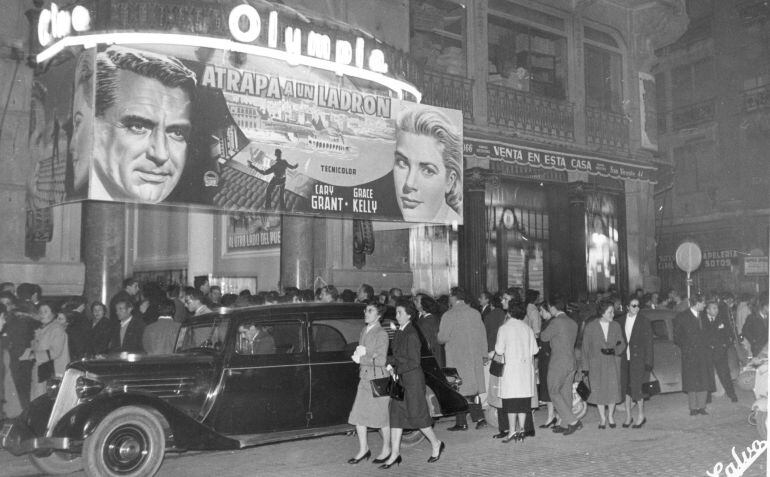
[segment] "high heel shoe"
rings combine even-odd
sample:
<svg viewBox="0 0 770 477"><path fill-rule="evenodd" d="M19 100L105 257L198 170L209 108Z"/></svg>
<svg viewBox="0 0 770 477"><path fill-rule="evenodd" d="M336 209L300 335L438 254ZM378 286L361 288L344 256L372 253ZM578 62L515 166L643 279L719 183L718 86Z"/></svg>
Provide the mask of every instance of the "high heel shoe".
<svg viewBox="0 0 770 477"><path fill-rule="evenodd" d="M597 429L604 430L606 429L606 425L604 424L599 424Z"/></svg>
<svg viewBox="0 0 770 477"><path fill-rule="evenodd" d="M357 464L361 462L363 460L368 460L371 456L371 452L372 451L368 450L367 451L364 455L359 458L351 458L346 462L349 464Z"/></svg>
<svg viewBox="0 0 770 477"><path fill-rule="evenodd" d="M388 469L392 467L394 465L399 465L399 467L402 460L401 454L400 456L399 454L393 462L389 464L385 463L379 466L378 468L381 469Z"/></svg>
<svg viewBox="0 0 770 477"><path fill-rule="evenodd" d="M384 463L389 459L390 455L389 453L389 455L381 459L377 458L376 458L372 460L372 464L380 464Z"/></svg>
<svg viewBox="0 0 770 477"><path fill-rule="evenodd" d="M439 460L442 454L446 447L444 442L442 441L439 446L438 455L434 456L432 456L426 461L429 463L433 463Z"/></svg>
<svg viewBox="0 0 770 477"><path fill-rule="evenodd" d="M553 419L548 422L544 424L538 427L543 429L551 427L555 425L557 421L558 420L554 417Z"/></svg>
<svg viewBox="0 0 770 477"><path fill-rule="evenodd" d="M632 426L632 428L637 429L641 428L646 422L646 417L639 422L639 423Z"/></svg>
<svg viewBox="0 0 770 477"><path fill-rule="evenodd" d="M634 421L633 418L628 423L624 422L620 427L627 428L631 427Z"/></svg>
<svg viewBox="0 0 770 477"><path fill-rule="evenodd" d="M502 440L502 442L507 443L512 441L517 442L524 440L525 436L523 432L515 432L512 435Z"/></svg>
<svg viewBox="0 0 770 477"><path fill-rule="evenodd" d="M610 423L608 423L609 428L614 429L616 428L616 423L612 422Z"/></svg>

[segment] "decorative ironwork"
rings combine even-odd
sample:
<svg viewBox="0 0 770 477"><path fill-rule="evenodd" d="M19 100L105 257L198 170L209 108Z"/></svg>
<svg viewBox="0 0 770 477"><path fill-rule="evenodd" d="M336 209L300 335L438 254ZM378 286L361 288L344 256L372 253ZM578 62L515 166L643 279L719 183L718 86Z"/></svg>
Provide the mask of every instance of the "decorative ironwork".
<svg viewBox="0 0 770 477"><path fill-rule="evenodd" d="M672 129L679 130L711 121L714 119L715 109L715 103L714 98L703 102L696 103L675 109L671 111L672 119Z"/></svg>
<svg viewBox="0 0 770 477"><path fill-rule="evenodd" d="M564 140L574 141L574 106L570 102L553 99L519 91L508 87L488 83L488 121L493 125L512 128L528 133L543 135Z"/></svg>
<svg viewBox="0 0 770 477"><path fill-rule="evenodd" d="M750 112L764 109L770 107L770 85L766 85L759 87L744 91L743 96L744 112Z"/></svg>
<svg viewBox="0 0 770 477"><path fill-rule="evenodd" d="M473 80L460 76L414 67L406 79L414 84L423 94L422 103L429 105L462 110L464 119L471 121L473 117Z"/></svg>
<svg viewBox="0 0 770 477"><path fill-rule="evenodd" d="M629 122L625 115L586 106L585 110L586 124L586 138L587 144L613 148L625 150L629 150Z"/></svg>

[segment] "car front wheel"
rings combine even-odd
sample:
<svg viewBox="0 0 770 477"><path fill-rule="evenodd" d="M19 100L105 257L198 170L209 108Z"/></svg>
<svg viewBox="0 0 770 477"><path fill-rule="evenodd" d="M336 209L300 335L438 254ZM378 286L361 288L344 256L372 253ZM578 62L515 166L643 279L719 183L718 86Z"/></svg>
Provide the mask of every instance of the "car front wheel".
<svg viewBox="0 0 770 477"><path fill-rule="evenodd" d="M94 477L113 476L151 476L156 474L162 464L165 448L165 433L160 420L150 411L142 407L126 406L109 413L85 441L82 454L84 469L87 475Z"/></svg>

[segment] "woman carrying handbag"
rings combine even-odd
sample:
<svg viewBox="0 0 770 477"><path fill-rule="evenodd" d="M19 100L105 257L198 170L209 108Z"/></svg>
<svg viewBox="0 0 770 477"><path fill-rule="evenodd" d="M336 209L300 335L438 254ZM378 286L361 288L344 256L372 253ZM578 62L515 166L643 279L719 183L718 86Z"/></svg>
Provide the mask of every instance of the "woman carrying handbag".
<svg viewBox="0 0 770 477"><path fill-rule="evenodd" d="M380 320L385 311L385 306L378 303L373 303L366 306L364 316L366 327L362 330L358 346L351 359L360 365L359 377L360 379L355 400L349 418L349 423L355 425L359 443L359 450L355 457L348 460L348 464L356 464L371 457L371 452L368 447L367 436L367 428L379 428L383 441L381 451L372 463L384 463L390 454L390 441L389 407L390 399L387 394L376 397L372 384L372 380L390 377L386 367L388 344L388 334L380 325Z"/></svg>
<svg viewBox="0 0 770 477"><path fill-rule="evenodd" d="M392 346L393 355L388 358L389 367L398 378L405 390L403 400L391 400L390 413L391 435L391 455L379 468L384 470L401 463L400 446L403 429L419 429L431 443L432 453L427 463L437 462L445 448L445 444L438 440L432 428L433 420L430 415L425 395L426 389L424 374L421 365L421 341L412 321L417 317L417 311L411 300L403 299L396 306L396 318L400 327L394 336Z"/></svg>

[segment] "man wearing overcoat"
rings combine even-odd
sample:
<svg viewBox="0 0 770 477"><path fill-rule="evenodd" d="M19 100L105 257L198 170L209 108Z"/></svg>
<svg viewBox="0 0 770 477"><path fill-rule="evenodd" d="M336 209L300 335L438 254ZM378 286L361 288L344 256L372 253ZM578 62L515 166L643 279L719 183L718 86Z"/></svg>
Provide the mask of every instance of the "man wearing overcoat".
<svg viewBox="0 0 770 477"><path fill-rule="evenodd" d="M473 401L469 406L472 420L477 423L476 427L480 428L486 425L480 402L477 396L481 393L486 392L483 370L484 361L487 357L487 343L486 332L479 312L466 304L466 293L462 288L456 287L450 291L450 303L452 307L443 316L441 320L438 335L438 342L445 344L446 363L448 367L455 367L462 378L460 393ZM467 430L466 413L457 413L456 418L456 424L448 429L452 431Z"/></svg>
<svg viewBox="0 0 770 477"><path fill-rule="evenodd" d="M690 298L690 308L677 314L674 321L674 340L681 350L681 365L682 389L688 396L688 403L691 417L699 414L707 415L706 406L707 394L715 391L714 373L710 365L709 350L706 339L706 334L700 316L707 304L704 295L697 294Z"/></svg>

